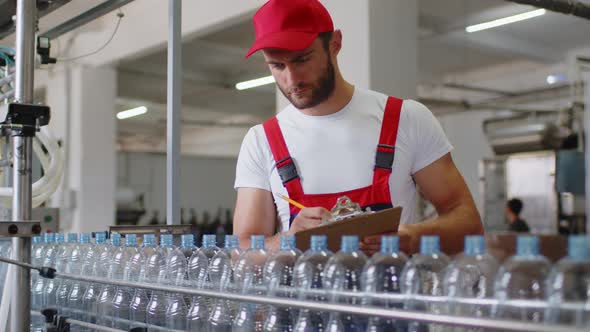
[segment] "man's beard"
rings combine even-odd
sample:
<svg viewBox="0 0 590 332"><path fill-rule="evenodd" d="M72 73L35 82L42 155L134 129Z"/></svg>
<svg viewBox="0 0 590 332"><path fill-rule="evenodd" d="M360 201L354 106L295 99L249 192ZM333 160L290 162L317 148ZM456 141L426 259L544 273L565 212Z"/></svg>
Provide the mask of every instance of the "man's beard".
<svg viewBox="0 0 590 332"><path fill-rule="evenodd" d="M279 88L283 94L297 109L306 109L314 107L323 102L331 96L335 88L335 70L330 58L328 58L327 64L327 68L317 81L317 85L315 84L311 86L312 90L310 99L306 101L298 101L290 97L290 93L286 93L279 84ZM298 89L307 88L308 86L299 84L297 87Z"/></svg>

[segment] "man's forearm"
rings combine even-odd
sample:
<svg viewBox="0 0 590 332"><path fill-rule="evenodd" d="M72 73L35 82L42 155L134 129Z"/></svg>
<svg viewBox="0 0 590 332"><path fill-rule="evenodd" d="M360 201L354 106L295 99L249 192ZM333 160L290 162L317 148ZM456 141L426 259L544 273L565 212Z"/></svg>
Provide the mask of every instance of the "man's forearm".
<svg viewBox="0 0 590 332"><path fill-rule="evenodd" d="M437 218L433 220L415 224L405 225L405 227L412 235L410 247L412 252L419 252L420 237L423 235L440 235L441 250L447 254L453 255L462 251L465 236L483 234L484 231L480 216L478 212L472 204L461 204L450 210L445 213L440 214Z"/></svg>

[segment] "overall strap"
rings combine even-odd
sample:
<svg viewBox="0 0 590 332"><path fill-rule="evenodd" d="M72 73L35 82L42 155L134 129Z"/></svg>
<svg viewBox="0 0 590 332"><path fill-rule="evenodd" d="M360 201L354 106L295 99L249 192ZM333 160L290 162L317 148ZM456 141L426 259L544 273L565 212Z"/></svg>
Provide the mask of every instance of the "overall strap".
<svg viewBox="0 0 590 332"><path fill-rule="evenodd" d="M383 185L388 184L390 173L391 175L395 152L395 147L397 136L403 100L393 97L389 97L385 107L379 141L376 154L373 181L373 185Z"/></svg>

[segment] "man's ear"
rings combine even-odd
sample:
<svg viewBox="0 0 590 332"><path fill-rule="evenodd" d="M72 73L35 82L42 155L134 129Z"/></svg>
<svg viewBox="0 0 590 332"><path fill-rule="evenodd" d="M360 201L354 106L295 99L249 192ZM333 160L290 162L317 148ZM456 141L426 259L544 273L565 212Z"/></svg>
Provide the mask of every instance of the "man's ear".
<svg viewBox="0 0 590 332"><path fill-rule="evenodd" d="M330 47L334 56L337 56L342 48L342 34L341 30L335 30L332 35L332 37L330 43Z"/></svg>

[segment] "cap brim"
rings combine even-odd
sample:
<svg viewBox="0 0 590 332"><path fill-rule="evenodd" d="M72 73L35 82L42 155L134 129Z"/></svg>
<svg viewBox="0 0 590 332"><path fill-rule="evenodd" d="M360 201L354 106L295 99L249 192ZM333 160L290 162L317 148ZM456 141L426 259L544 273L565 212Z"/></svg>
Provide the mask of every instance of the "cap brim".
<svg viewBox="0 0 590 332"><path fill-rule="evenodd" d="M298 51L309 47L318 35L318 33L314 33L297 31L282 31L284 32L279 32L265 36L256 40L248 52L245 57L248 58L254 53L262 49L280 49L292 51Z"/></svg>

